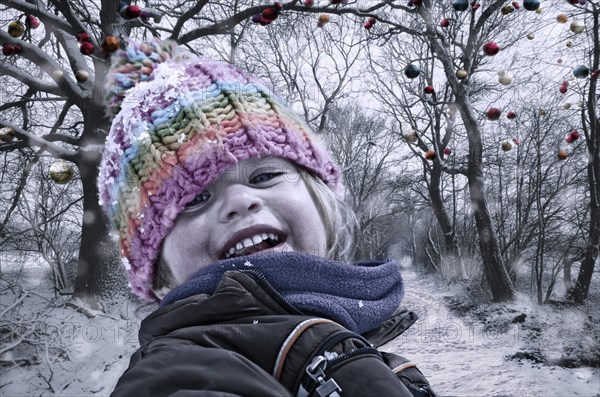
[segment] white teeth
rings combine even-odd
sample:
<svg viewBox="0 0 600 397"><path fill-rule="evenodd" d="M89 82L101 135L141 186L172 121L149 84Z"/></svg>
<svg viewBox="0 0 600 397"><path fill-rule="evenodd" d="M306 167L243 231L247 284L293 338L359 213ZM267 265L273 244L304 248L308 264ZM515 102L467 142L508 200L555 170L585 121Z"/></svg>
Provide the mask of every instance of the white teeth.
<svg viewBox="0 0 600 397"><path fill-rule="evenodd" d="M276 234L270 233L262 233L252 236L251 238L247 238L238 243L234 246L229 249L225 255L226 259L234 255L236 251L239 251L243 249L260 243L265 240L270 239L274 241L280 241Z"/></svg>

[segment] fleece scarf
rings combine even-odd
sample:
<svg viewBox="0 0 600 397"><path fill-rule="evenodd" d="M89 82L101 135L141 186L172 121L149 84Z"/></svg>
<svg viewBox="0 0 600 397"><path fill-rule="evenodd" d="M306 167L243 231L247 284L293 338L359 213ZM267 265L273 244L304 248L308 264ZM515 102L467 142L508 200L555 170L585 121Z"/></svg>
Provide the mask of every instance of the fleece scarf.
<svg viewBox="0 0 600 397"><path fill-rule="evenodd" d="M159 305L162 307L179 300L198 294L213 294L217 285L225 271L249 269L260 272L274 289L280 293L287 302L303 313L316 314L335 321L352 331L362 333L374 328L390 317L395 310L399 307L403 291L403 285L398 263L394 261L367 261L354 264L349 264L300 253L269 253L241 257L219 261L203 268L192 276L188 281L169 292Z"/></svg>

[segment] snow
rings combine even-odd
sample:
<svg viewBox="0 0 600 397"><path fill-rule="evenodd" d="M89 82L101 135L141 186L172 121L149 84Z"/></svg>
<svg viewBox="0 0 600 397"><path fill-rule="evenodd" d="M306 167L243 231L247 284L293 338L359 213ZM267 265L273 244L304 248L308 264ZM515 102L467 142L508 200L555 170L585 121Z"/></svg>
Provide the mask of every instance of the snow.
<svg viewBox="0 0 600 397"><path fill-rule="evenodd" d="M382 350L396 352L414 361L440 395L465 396L600 396L600 368L567 368L535 361L539 356L557 362L564 354L564 348L577 342L592 350L598 351L598 342L585 328L586 321L594 313L592 308L563 309L552 306L538 306L521 293L513 303L470 306L460 299L460 286L444 284L430 276L421 275L408 265L403 270L406 291L403 304L420 315L417 323L403 335L385 345ZM17 283L29 292L20 305L2 315L0 352L20 335L26 335L26 342L0 356L0 396L108 396L137 348L137 333L140 321L156 307L136 302L115 302L108 313L91 310L81 303L66 297L54 297L48 287L51 280L40 265L30 264L8 272L5 264L0 282L0 314L22 295ZM508 358L517 355L523 358Z"/></svg>

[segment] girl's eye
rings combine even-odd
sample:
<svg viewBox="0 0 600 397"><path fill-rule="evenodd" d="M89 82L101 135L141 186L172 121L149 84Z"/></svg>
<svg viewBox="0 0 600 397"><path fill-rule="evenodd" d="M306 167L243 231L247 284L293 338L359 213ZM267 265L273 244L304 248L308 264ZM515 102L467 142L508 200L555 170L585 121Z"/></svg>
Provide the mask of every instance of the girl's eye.
<svg viewBox="0 0 600 397"><path fill-rule="evenodd" d="M186 205L188 208L198 206L198 205L206 203L210 198L210 194L206 192L201 192L203 193L198 194L195 198Z"/></svg>
<svg viewBox="0 0 600 397"><path fill-rule="evenodd" d="M282 172L264 172L266 173L261 173L251 178L250 181L251 184L259 184L267 182L279 176L285 174Z"/></svg>

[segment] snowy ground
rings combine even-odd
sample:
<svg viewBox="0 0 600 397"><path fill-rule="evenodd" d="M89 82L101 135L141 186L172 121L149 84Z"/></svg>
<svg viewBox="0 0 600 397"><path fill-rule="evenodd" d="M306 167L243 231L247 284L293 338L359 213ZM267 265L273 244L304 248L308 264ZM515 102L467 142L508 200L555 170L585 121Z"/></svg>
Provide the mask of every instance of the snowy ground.
<svg viewBox="0 0 600 397"><path fill-rule="evenodd" d="M467 308L454 298L459 287L445 285L431 278L423 278L408 267L403 270L406 288L404 304L419 315L420 319L407 333L384 346L384 350L397 352L415 361L441 396L600 396L600 368L565 368L536 361L557 362L564 354L564 347L575 340L593 353L598 354L598 341L583 331L593 309L559 309L549 306L539 307L521 294L515 303ZM138 323L154 308L126 302L114 307L109 315L80 307L65 297L55 298L49 295L49 280L40 267L31 264L9 273L4 266L0 286L0 396L109 396L119 376L127 366L129 357L136 348ZM14 281L20 281L27 293L16 287ZM17 342L21 342L17 348L7 349ZM520 318L523 322L512 322Z"/></svg>

